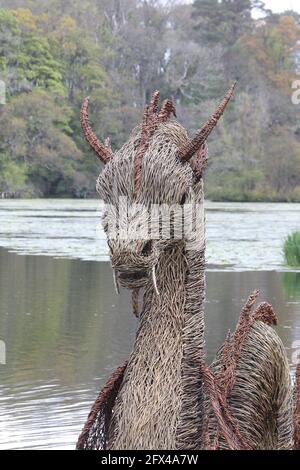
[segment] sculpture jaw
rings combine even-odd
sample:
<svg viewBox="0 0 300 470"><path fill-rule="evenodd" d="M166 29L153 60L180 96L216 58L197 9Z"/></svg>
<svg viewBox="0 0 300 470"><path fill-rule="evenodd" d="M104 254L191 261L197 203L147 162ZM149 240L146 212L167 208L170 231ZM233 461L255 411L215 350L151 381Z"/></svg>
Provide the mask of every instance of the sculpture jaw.
<svg viewBox="0 0 300 470"><path fill-rule="evenodd" d="M149 272L145 270L135 271L131 271L133 272L127 271L115 270L115 273L118 284L122 287L128 289L138 289L146 286L149 280Z"/></svg>

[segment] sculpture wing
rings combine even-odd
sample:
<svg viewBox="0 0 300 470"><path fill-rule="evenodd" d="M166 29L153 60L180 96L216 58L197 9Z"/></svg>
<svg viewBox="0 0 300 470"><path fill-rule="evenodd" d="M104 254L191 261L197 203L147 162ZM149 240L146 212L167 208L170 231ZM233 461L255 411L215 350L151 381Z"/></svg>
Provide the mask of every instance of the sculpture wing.
<svg viewBox="0 0 300 470"><path fill-rule="evenodd" d="M204 427L203 444L205 448L238 450L245 449L268 449L285 450L293 448L293 393L288 362L283 344L272 326L278 322L271 306L263 301L254 312L251 311L258 295L257 290L249 298L243 309L235 332L227 337L226 341L211 368L203 367L202 373L206 392L206 415L204 419Z"/></svg>
<svg viewBox="0 0 300 470"><path fill-rule="evenodd" d="M104 388L100 392L92 407L83 429L77 441L76 450L105 450L107 445L108 430L114 404L123 380L124 373L127 366L127 361L124 365L115 370L108 380Z"/></svg>

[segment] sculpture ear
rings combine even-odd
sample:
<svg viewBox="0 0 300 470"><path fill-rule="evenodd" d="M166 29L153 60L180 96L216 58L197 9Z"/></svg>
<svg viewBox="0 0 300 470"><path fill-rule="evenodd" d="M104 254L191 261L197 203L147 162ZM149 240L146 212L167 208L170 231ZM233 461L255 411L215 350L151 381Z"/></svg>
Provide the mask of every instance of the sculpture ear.
<svg viewBox="0 0 300 470"><path fill-rule="evenodd" d="M103 162L106 163L113 157L113 153L110 144L109 139L106 139L104 144L101 143L93 131L89 122L88 114L89 98L90 97L86 97L82 104L80 116L81 126L85 137L90 146L94 151L99 159Z"/></svg>

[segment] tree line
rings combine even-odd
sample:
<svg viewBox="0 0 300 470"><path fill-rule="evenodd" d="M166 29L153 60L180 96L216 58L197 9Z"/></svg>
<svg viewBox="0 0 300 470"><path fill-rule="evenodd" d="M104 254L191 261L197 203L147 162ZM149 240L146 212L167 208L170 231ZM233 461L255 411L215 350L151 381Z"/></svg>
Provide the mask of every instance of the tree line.
<svg viewBox="0 0 300 470"><path fill-rule="evenodd" d="M95 180L101 166L87 148L80 130L79 111L82 100L88 94L91 98L91 117L93 127L100 139L110 136L113 149L119 148L125 141L130 131L141 119L142 109L155 89L160 89L163 98L172 98L176 104L179 119L192 133L205 121L234 79L239 79L236 94L216 132L210 139L210 160L206 178L206 195L213 200L252 201L300 201L300 134L299 107L292 103L292 84L299 74L300 16L293 11L277 14L271 13L260 0L195 0L193 4L175 1L136 0L1 0L0 5L0 78L6 85L6 104L0 104L0 196L13 197L91 197L95 195Z"/></svg>

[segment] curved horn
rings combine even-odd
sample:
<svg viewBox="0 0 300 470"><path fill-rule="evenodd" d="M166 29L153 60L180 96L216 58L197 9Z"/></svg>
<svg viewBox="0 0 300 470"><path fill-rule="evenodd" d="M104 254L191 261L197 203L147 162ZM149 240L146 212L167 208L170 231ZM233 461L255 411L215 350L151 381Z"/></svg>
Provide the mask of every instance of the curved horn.
<svg viewBox="0 0 300 470"><path fill-rule="evenodd" d="M110 146L106 146L101 143L93 131L89 122L88 114L89 98L90 97L86 97L82 104L80 116L80 120L82 129L84 133L86 139L90 146L95 152L97 156L102 162L107 163L113 155L113 153Z"/></svg>
<svg viewBox="0 0 300 470"><path fill-rule="evenodd" d="M178 149L178 154L179 158L183 161L187 161L191 159L195 153L199 150L215 127L223 113L233 94L233 92L237 82L236 81L228 91L225 97L220 104L214 113L196 134L193 138L189 140L183 145Z"/></svg>

